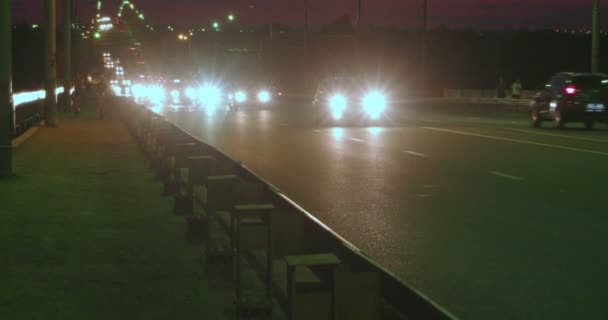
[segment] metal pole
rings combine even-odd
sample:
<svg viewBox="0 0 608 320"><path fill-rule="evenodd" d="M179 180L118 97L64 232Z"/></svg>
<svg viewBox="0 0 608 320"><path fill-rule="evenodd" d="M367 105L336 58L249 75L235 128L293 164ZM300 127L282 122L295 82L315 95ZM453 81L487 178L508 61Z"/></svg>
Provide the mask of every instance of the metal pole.
<svg viewBox="0 0 608 320"><path fill-rule="evenodd" d="M600 4L599 0L594 0L593 4L592 25L592 54L591 71L595 73L600 72Z"/></svg>
<svg viewBox="0 0 608 320"><path fill-rule="evenodd" d="M6 178L13 175L12 154L12 142L14 122L13 115L12 86L12 38L11 15L10 1L0 1L0 178Z"/></svg>
<svg viewBox="0 0 608 320"><path fill-rule="evenodd" d="M71 103L70 92L72 85L72 0L63 0L64 6L64 85L63 83L64 91L64 96L63 106L65 111L71 111Z"/></svg>
<svg viewBox="0 0 608 320"><path fill-rule="evenodd" d="M423 0L423 18L422 41L422 49L421 53L422 57L422 61L421 66L422 70L421 75L422 73L422 79L426 84L427 76L427 62L428 56L427 58L428 53L427 42L428 17L428 4L427 0Z"/></svg>
<svg viewBox="0 0 608 320"><path fill-rule="evenodd" d="M45 57L44 61L45 65L45 86L46 96L45 100L46 124L49 127L57 127L58 123L57 118L57 101L55 92L56 86L56 15L55 17L56 4L56 0L45 0L45 19L46 25L45 48Z"/></svg>

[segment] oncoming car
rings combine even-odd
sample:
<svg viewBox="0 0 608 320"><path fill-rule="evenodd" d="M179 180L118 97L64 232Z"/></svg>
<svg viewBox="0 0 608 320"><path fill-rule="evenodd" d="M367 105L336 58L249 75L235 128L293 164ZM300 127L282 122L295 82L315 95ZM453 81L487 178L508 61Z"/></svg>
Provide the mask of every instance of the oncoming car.
<svg viewBox="0 0 608 320"><path fill-rule="evenodd" d="M313 108L315 111L315 121L317 125L325 123L338 124L347 124L368 125L377 124L382 122L388 107L387 97L383 91L377 88L368 87L361 81L355 78L349 77L331 77L323 80L318 87L313 100Z"/></svg>
<svg viewBox="0 0 608 320"><path fill-rule="evenodd" d="M600 73L558 73L551 78L543 90L536 94L531 104L531 122L533 127L541 127L543 121L552 121L557 128L563 128L567 122L583 122L587 129L592 129L596 121L608 121L608 75Z"/></svg>
<svg viewBox="0 0 608 320"><path fill-rule="evenodd" d="M228 95L229 110L238 110L242 108L253 107L262 108L271 106L274 104L276 97L276 91L272 86L239 84L237 84L232 86Z"/></svg>
<svg viewBox="0 0 608 320"><path fill-rule="evenodd" d="M165 84L166 88L166 97L169 103L174 105L195 106L199 105L197 89L194 85L184 80L180 79L171 79Z"/></svg>

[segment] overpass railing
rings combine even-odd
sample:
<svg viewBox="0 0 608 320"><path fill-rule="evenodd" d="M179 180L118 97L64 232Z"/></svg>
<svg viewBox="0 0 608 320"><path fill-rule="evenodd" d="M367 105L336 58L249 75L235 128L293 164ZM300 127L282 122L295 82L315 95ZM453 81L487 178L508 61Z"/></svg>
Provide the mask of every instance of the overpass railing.
<svg viewBox="0 0 608 320"><path fill-rule="evenodd" d="M45 90L35 90L37 91L22 92L13 94L13 99L15 122L14 137L18 137L30 128L36 125L45 119L44 100L46 96ZM64 92L63 87L58 87L55 92L58 96Z"/></svg>

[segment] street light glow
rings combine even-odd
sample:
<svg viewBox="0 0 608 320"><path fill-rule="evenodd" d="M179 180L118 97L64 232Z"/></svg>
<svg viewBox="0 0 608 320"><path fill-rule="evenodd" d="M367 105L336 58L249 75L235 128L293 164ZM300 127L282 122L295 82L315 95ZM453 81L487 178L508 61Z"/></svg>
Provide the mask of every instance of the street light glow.
<svg viewBox="0 0 608 320"><path fill-rule="evenodd" d="M234 14L229 14L228 16L228 20L230 21L234 21L235 19L235 18Z"/></svg>

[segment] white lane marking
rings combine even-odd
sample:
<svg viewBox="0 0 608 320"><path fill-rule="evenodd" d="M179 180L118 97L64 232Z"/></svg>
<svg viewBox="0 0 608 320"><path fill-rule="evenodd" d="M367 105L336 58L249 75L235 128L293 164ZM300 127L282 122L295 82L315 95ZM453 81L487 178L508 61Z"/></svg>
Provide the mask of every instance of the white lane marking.
<svg viewBox="0 0 608 320"><path fill-rule="evenodd" d="M454 130L445 129L433 127L420 127L424 129L437 131L455 134L471 136L502 141L512 142L516 143L533 145L540 146L557 149L586 153L600 155L604 156L608 156L608 152L604 152L586 149L583 149L558 145L549 144L509 138L487 135Z"/></svg>
<svg viewBox="0 0 608 320"><path fill-rule="evenodd" d="M511 180L518 181L524 180L524 178L511 175L497 171L489 171L488 174L503 178Z"/></svg>
<svg viewBox="0 0 608 320"><path fill-rule="evenodd" d="M434 186L432 185L425 185L424 188L434 188Z"/></svg>
<svg viewBox="0 0 608 320"><path fill-rule="evenodd" d="M416 195L416 197L423 198L428 198L432 197L432 195L426 194L418 194L420 195Z"/></svg>
<svg viewBox="0 0 608 320"><path fill-rule="evenodd" d="M353 138L348 138L351 140L357 142L366 142L364 140Z"/></svg>
<svg viewBox="0 0 608 320"><path fill-rule="evenodd" d="M280 126L285 127L289 126L288 125L287 123L283 123L281 124L280 125Z"/></svg>
<svg viewBox="0 0 608 320"><path fill-rule="evenodd" d="M404 153L405 153L416 156L421 157L428 157L426 158L430 157L428 155L416 152L407 150L405 150Z"/></svg>
<svg viewBox="0 0 608 320"><path fill-rule="evenodd" d="M570 139L593 142L608 143L608 140L599 139L583 137L571 136L559 134L555 134L549 133L530 130L519 129L503 128L504 129L511 131L517 132L534 134L539 135L555 137Z"/></svg>
<svg viewBox="0 0 608 320"><path fill-rule="evenodd" d="M319 133L322 132L320 131L322 130L320 130L316 129L312 131Z"/></svg>

